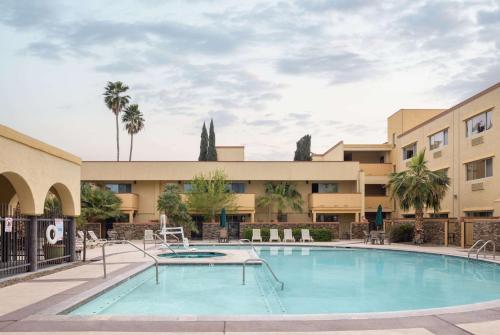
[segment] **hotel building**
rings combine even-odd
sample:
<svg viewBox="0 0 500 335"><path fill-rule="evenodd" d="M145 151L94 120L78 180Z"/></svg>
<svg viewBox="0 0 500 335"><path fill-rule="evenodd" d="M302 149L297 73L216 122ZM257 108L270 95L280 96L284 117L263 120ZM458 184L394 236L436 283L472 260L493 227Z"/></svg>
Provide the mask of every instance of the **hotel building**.
<svg viewBox="0 0 500 335"><path fill-rule="evenodd" d="M396 204L388 195L385 187L389 173L406 169L409 159L419 151L425 149L429 168L433 170L446 170L451 179L451 185L442 204L442 210L438 213L429 212L426 216L451 217L474 216L500 216L500 167L495 158L500 154L500 131L493 126L498 118L500 101L500 82L448 109L401 109L388 118L387 133L387 142L383 144L345 144L341 141L322 154L314 154L311 162L277 161L245 161L244 146L217 147L218 162L178 161L98 162L85 160L82 164L82 180L106 186L115 192L122 200L123 221L138 222L158 221L159 213L156 208L156 202L166 183L177 183L181 191L189 191L189 181L197 174L210 172L219 169L224 171L231 183L231 188L236 194L236 205L229 213L231 222L328 222L337 221L344 225L364 217L373 221L378 205L382 206L385 217L412 217L413 212L401 212ZM255 199L264 194L266 182L286 181L295 183L304 200L304 209L302 213L287 212L279 216L274 212L270 218L267 208L257 208Z"/></svg>

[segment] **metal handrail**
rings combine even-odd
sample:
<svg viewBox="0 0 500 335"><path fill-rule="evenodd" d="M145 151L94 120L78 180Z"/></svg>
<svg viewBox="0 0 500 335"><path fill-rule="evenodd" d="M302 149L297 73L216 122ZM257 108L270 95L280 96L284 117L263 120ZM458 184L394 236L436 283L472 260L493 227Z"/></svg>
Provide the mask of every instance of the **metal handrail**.
<svg viewBox="0 0 500 335"><path fill-rule="evenodd" d="M248 239L241 239L239 240L240 244L249 243L254 252L257 257L258 255L257 249L254 246L252 241Z"/></svg>
<svg viewBox="0 0 500 335"><path fill-rule="evenodd" d="M488 240L477 250L476 255L476 259L480 258L479 257L480 252L483 250L484 256L485 259L486 257L486 247L488 244L492 244L493 248L492 253L493 259L495 259L496 247L494 241L490 240Z"/></svg>
<svg viewBox="0 0 500 335"><path fill-rule="evenodd" d="M155 232L154 235L155 236L161 240L162 241L164 242L160 244L163 246L166 246L172 253L177 254L170 246L169 244L162 239L160 238L162 237L158 236Z"/></svg>
<svg viewBox="0 0 500 335"><path fill-rule="evenodd" d="M154 260L156 269L156 284L159 284L159 272L158 265L159 265L158 261L156 257L137 246L131 242L127 240L125 240L121 241L127 243L150 257ZM104 280L107 276L106 267L105 246L107 244L113 243L111 241L107 241L102 244L102 256L103 262Z"/></svg>
<svg viewBox="0 0 500 335"><path fill-rule="evenodd" d="M485 243L485 241L483 240L479 240L475 242L472 246L472 247L469 248L468 251L467 257L470 258L470 254L476 246L480 243Z"/></svg>
<svg viewBox="0 0 500 335"><path fill-rule="evenodd" d="M249 262L260 262L265 264L270 272L274 278L281 286L281 290L284 290L284 282L283 282L279 280L270 266L264 259L258 258L254 258L256 259L249 259L245 260L242 264L242 284L245 285L246 277L246 264Z"/></svg>

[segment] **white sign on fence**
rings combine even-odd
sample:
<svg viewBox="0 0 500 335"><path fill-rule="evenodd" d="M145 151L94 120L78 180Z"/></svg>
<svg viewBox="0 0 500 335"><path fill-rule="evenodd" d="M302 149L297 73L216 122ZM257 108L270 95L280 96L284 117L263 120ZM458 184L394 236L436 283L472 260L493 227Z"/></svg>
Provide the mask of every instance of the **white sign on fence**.
<svg viewBox="0 0 500 335"><path fill-rule="evenodd" d="M6 217L5 220L5 230L4 228L5 233L11 233L13 228L13 218L9 217Z"/></svg>
<svg viewBox="0 0 500 335"><path fill-rule="evenodd" d="M63 240L64 232L64 228L63 219L55 219L56 232L56 236L55 236L57 241L61 241Z"/></svg>

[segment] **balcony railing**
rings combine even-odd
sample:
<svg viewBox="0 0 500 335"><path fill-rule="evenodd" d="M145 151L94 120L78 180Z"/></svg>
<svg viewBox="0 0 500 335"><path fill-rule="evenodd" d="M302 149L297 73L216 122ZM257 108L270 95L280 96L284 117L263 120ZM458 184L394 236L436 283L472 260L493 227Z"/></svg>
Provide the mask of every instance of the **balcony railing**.
<svg viewBox="0 0 500 335"><path fill-rule="evenodd" d="M369 195L365 197L365 211L370 212L376 212L379 205L381 205L383 209L384 212L390 212L394 210L394 207L393 202L389 196L369 196Z"/></svg>
<svg viewBox="0 0 500 335"><path fill-rule="evenodd" d="M388 176L392 171L393 173L393 168L392 164L388 163L361 163L359 168L365 172L365 176Z"/></svg>
<svg viewBox="0 0 500 335"><path fill-rule="evenodd" d="M255 211L255 194L247 193L235 193L235 197L234 206L235 206L237 211L249 211L251 212ZM182 195L181 193L181 200L185 202L186 200L187 202L187 194L183 193Z"/></svg>
<svg viewBox="0 0 500 335"><path fill-rule="evenodd" d="M325 210L342 210L340 211L352 210L359 211L361 208L361 203L362 197L360 193L313 193L309 195L309 205L310 209L314 211Z"/></svg>
<svg viewBox="0 0 500 335"><path fill-rule="evenodd" d="M121 206L121 210L125 211L132 210L138 210L139 198L138 194L132 193L117 193L116 195L122 202Z"/></svg>

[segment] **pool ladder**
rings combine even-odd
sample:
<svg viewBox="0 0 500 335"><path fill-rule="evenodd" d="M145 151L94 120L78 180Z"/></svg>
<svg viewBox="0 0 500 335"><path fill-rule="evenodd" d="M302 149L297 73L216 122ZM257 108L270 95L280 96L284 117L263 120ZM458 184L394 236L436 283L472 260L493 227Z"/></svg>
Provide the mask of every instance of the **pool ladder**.
<svg viewBox="0 0 500 335"><path fill-rule="evenodd" d="M249 259L246 259L242 264L242 284L245 285L246 283L246 267L247 263L251 262L256 263L260 263L258 262L265 264L275 280L280 284L281 290L284 290L284 282L278 279L276 275L268 263L268 262L263 259L259 258L253 258Z"/></svg>
<svg viewBox="0 0 500 335"><path fill-rule="evenodd" d="M147 255L153 259L155 263L156 273L156 283L158 286L159 282L159 270L158 265L159 265L158 261L155 256L154 256L146 251L146 250L142 249L131 242L127 240L120 240L120 243L126 243L132 246L146 255ZM105 279L107 276L106 265L106 261L105 248L106 244L112 244L117 242L115 241L107 241L102 244L102 250L103 270L104 274L103 278Z"/></svg>
<svg viewBox="0 0 500 335"><path fill-rule="evenodd" d="M486 258L486 249L487 245L491 244L492 246L492 255L494 260L495 258L496 250L496 246L494 241L492 240L486 240L488 241L482 240L477 240L471 248L469 248L467 257L470 259L470 255L476 248L476 259L478 259L480 254L482 250L483 252L484 258Z"/></svg>

